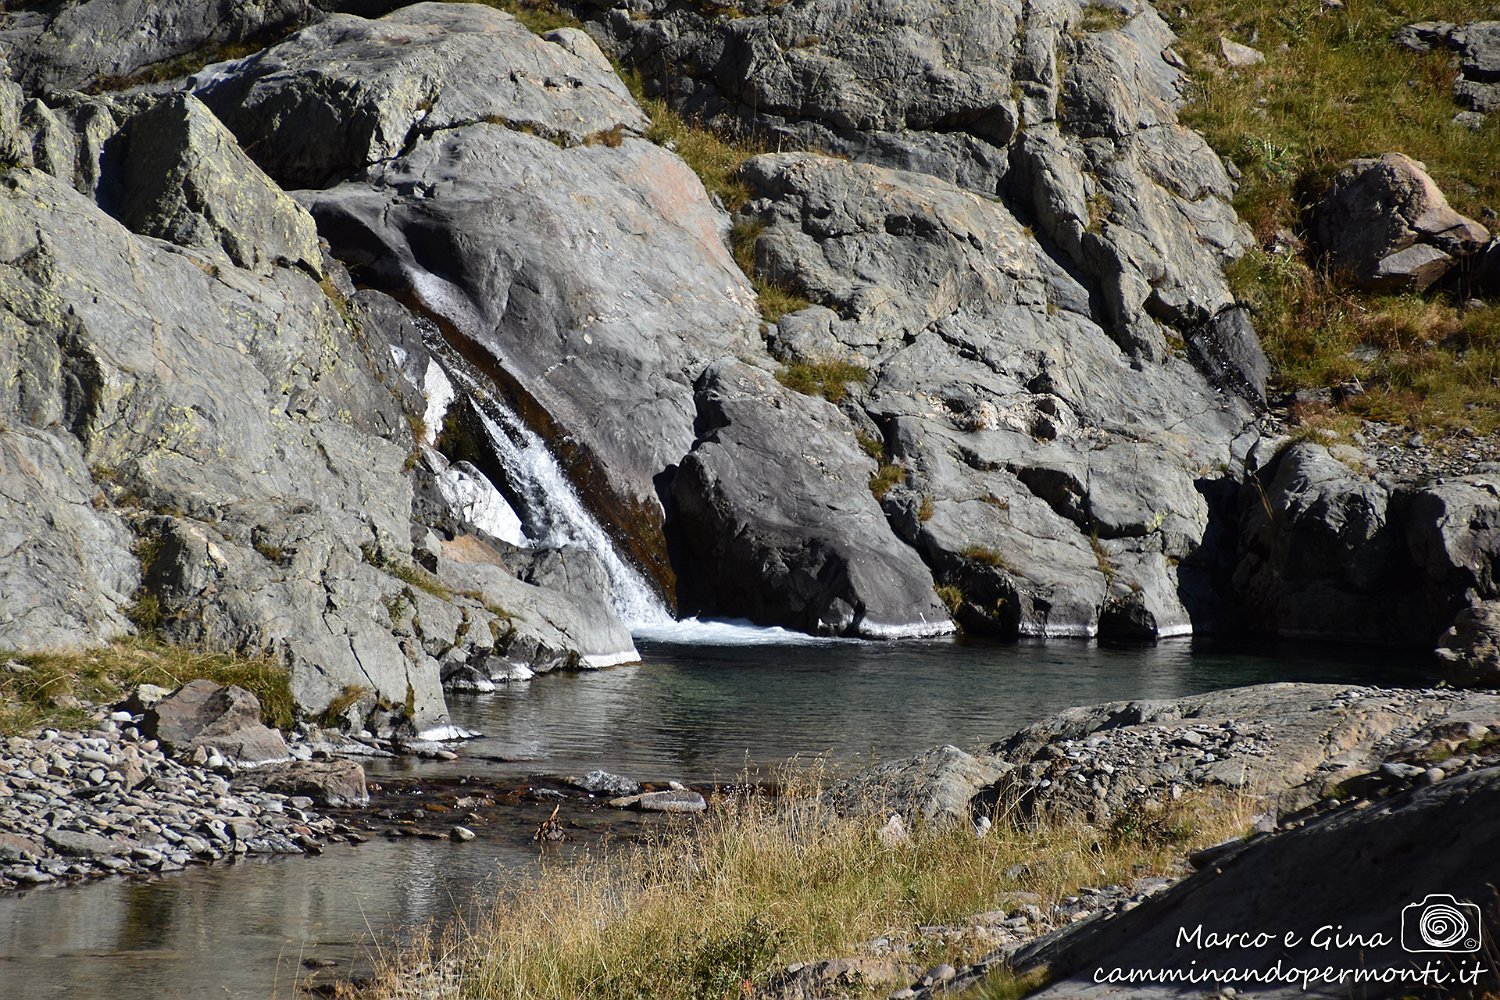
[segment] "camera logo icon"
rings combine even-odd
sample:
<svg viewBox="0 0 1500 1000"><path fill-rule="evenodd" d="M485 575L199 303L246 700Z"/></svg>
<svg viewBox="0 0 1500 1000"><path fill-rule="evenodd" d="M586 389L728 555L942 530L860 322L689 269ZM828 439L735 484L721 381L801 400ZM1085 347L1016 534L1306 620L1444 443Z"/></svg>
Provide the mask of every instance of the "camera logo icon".
<svg viewBox="0 0 1500 1000"><path fill-rule="evenodd" d="M1475 904L1458 900L1448 894L1429 894L1420 902L1410 904L1403 908L1401 924L1401 945L1408 952L1473 953L1480 949L1482 940L1480 907Z"/></svg>

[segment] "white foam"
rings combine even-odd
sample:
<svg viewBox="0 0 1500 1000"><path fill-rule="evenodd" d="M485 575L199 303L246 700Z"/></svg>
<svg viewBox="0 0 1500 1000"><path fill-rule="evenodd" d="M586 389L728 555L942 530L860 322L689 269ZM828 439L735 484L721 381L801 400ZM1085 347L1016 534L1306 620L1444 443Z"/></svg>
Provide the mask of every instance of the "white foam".
<svg viewBox="0 0 1500 1000"><path fill-rule="evenodd" d="M631 629L635 639L675 644L734 646L768 645L793 646L859 642L857 639L815 636L778 627L759 626L745 620L688 618L684 620L635 626Z"/></svg>
<svg viewBox="0 0 1500 1000"><path fill-rule="evenodd" d="M417 738L422 741L435 742L445 742L470 739L482 736L479 732L468 730L462 727L450 724L435 727L419 732Z"/></svg>
<svg viewBox="0 0 1500 1000"><path fill-rule="evenodd" d="M1097 627L1090 625L1043 625L1022 621L1018 627L1018 633L1021 637L1048 639L1053 638L1092 639L1097 636Z"/></svg>
<svg viewBox="0 0 1500 1000"><path fill-rule="evenodd" d="M1157 633L1157 639L1163 639L1189 637L1194 634L1194 629L1191 623L1183 623L1185 624L1170 625L1159 627Z"/></svg>
<svg viewBox="0 0 1500 1000"><path fill-rule="evenodd" d="M925 621L903 624L883 624L864 621L859 624L858 630L862 638L883 640L919 639L950 635L956 632L956 627L951 620L945 619L938 622L929 622Z"/></svg>
<svg viewBox="0 0 1500 1000"><path fill-rule="evenodd" d="M630 650L607 654L587 654L582 657L582 665L587 669L596 669L640 662L641 658L638 652L634 648Z"/></svg>

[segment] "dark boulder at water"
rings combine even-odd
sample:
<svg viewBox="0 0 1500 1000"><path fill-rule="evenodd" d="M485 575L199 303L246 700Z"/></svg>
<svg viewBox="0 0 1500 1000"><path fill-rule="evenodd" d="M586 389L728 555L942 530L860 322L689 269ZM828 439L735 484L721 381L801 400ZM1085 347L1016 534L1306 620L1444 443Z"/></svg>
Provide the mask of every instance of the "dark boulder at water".
<svg viewBox="0 0 1500 1000"><path fill-rule="evenodd" d="M685 550L681 580L694 611L747 614L752 620L785 625L816 634L885 638L939 634L953 629L918 554L891 533L868 485L877 463L858 447L844 414L825 401L791 392L765 372L737 361L711 364L698 382L698 439L673 478L674 520Z"/></svg>

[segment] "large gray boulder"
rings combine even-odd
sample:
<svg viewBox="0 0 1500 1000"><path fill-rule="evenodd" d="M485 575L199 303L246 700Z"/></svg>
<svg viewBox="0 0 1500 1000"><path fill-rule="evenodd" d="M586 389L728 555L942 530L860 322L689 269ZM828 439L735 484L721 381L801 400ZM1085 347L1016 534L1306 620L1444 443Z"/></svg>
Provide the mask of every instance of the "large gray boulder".
<svg viewBox="0 0 1500 1000"><path fill-rule="evenodd" d="M713 363L700 377L697 388L699 440L682 460L673 481L673 529L685 549L680 582L685 594L684 612L745 615L762 624L787 626L811 633L879 638L939 634L953 629L920 556L893 534L868 486L878 464L859 448L852 426L839 410L823 400L790 392L766 372L734 360Z"/></svg>
<svg viewBox="0 0 1500 1000"><path fill-rule="evenodd" d="M212 252L221 251L234 266L267 273L275 265L300 265L317 275L322 265L315 225L308 213L267 178L241 150L232 135L194 96L174 93L129 120L119 156L123 196L116 215L133 231L178 245Z"/></svg>
<svg viewBox="0 0 1500 1000"><path fill-rule="evenodd" d="M1354 160L1337 174L1314 212L1314 238L1333 267L1344 272L1362 289L1423 291L1447 275L1458 261L1479 251L1488 243L1490 234L1482 225L1455 212L1421 164L1400 153L1386 153L1377 158Z"/></svg>
<svg viewBox="0 0 1500 1000"><path fill-rule="evenodd" d="M0 51L8 51L13 75L31 92L78 90L132 75L153 64L206 49L263 37L319 14L318 6L308 0L260 0L254 3L225 0L83 0L67 3L28 4L26 9L0 13Z"/></svg>
<svg viewBox="0 0 1500 1000"><path fill-rule="evenodd" d="M418 3L376 20L336 14L245 60L207 67L190 81L193 90L233 130L271 176L287 187L320 187L407 152L419 137L486 120L573 145L617 128L640 132L647 122L606 59L586 37L575 31L556 32L550 41L539 38L509 15L479 4Z"/></svg>
<svg viewBox="0 0 1500 1000"><path fill-rule="evenodd" d="M771 346L788 362L805 365L852 359L870 370L862 384L851 383L845 410L895 469L883 506L900 535L920 550L940 581L961 594L956 613L964 628L1004 635L1153 637L1187 633L1212 617L1215 598L1204 582L1222 544L1210 530L1219 491L1208 481L1230 478L1253 434L1249 405L1213 387L1182 358L1137 366L1091 314L1089 294L1003 205L936 178L807 154L776 154L753 158L742 171L753 195L745 216L761 228L755 248L758 271L810 297L818 306L781 319Z"/></svg>
<svg viewBox="0 0 1500 1000"><path fill-rule="evenodd" d="M182 758L197 748L213 748L239 764L252 765L289 759L290 752L281 734L261 722L261 705L254 694L236 686L221 686L209 680L192 680L145 711L139 729L149 738L159 740L168 751Z"/></svg>

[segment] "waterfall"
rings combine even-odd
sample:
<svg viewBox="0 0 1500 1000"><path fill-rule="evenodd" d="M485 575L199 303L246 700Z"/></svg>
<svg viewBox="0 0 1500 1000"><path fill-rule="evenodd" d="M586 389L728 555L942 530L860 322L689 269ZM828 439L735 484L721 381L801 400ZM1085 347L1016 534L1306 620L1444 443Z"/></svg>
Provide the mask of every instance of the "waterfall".
<svg viewBox="0 0 1500 1000"><path fill-rule="evenodd" d="M487 438L521 507L526 533L533 543L547 547L584 546L600 561L609 579L611 606L629 628L660 625L674 621L668 609L640 572L623 558L597 519L589 512L545 443L508 406L457 364L450 369L477 407Z"/></svg>

